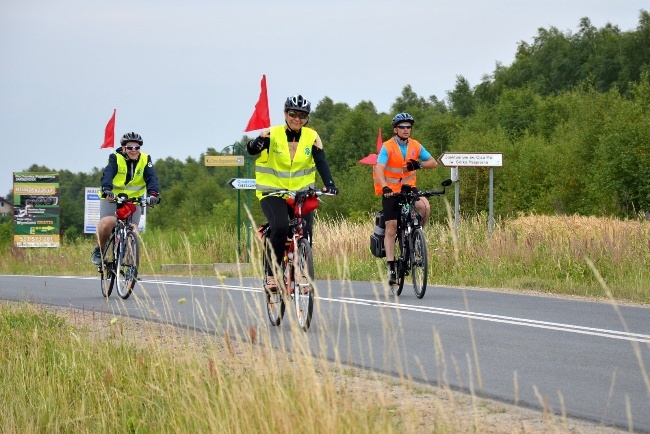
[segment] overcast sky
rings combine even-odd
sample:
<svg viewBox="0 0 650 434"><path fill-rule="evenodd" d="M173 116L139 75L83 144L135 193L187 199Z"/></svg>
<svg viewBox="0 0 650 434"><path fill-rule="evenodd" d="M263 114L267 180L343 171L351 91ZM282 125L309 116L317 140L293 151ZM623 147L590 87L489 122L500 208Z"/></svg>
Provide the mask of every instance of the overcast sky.
<svg viewBox="0 0 650 434"><path fill-rule="evenodd" d="M531 42L539 27L577 32L580 18L587 16L598 29L609 22L625 31L637 28L640 9L650 10L648 0L413 0L405 2L379 0L182 0L0 0L0 197L12 190L12 172L25 170L34 163L54 169L88 173L95 167L103 167L111 150L101 149L105 125L116 108L116 141L124 132L135 131L144 136L144 150L155 158L196 159L210 147L219 150L240 140L259 96L261 76L266 74L272 124L282 123L282 106L287 96L301 93L315 105L326 96L353 107L361 101L372 101L380 112L387 112L406 84L420 96L444 98L454 88L457 75L465 76L473 87L480 83L482 75L493 73L497 61L510 66L519 41Z"/></svg>

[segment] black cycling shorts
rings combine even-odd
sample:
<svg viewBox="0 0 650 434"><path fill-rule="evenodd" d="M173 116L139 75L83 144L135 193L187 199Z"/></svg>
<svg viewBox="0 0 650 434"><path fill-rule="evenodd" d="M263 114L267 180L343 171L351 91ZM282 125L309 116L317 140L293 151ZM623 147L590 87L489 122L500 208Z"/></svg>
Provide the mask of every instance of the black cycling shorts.
<svg viewBox="0 0 650 434"><path fill-rule="evenodd" d="M382 208L385 221L397 220L400 214L399 199L401 199L397 196L393 196L387 197L382 196Z"/></svg>

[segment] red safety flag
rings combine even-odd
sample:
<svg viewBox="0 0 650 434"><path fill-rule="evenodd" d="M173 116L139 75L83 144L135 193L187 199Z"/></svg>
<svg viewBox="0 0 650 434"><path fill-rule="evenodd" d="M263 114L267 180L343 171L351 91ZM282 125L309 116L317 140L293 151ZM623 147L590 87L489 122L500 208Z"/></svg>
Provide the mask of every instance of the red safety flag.
<svg viewBox="0 0 650 434"><path fill-rule="evenodd" d="M381 130L381 128L379 128L377 140L376 145L377 150L377 154L372 153L360 160L358 161L363 164L374 165L375 165L377 161L378 155L383 145Z"/></svg>
<svg viewBox="0 0 650 434"><path fill-rule="evenodd" d="M362 164L375 165L377 161L378 155L373 153L365 157L358 161Z"/></svg>
<svg viewBox="0 0 650 434"><path fill-rule="evenodd" d="M105 138L103 143L99 149L108 148L114 148L114 142L115 132L114 134L115 126L115 122L116 110L115 108L113 114L108 122L105 129Z"/></svg>
<svg viewBox="0 0 650 434"><path fill-rule="evenodd" d="M269 109L267 93L266 78L264 74L261 83L261 90L258 102L255 106L255 110L248 123L245 132L267 128L271 125L269 113Z"/></svg>

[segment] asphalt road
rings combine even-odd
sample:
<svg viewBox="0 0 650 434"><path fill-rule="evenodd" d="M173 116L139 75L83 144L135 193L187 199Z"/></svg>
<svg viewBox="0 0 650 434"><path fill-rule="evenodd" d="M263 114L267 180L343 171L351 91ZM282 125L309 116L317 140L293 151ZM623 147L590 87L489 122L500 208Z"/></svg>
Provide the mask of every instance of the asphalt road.
<svg viewBox="0 0 650 434"><path fill-rule="evenodd" d="M294 323L294 308L290 305L280 327L269 327L259 279L170 278L165 280L143 278L130 299L123 301L114 293L108 301L101 297L98 277L0 276L0 298L63 306L159 321L220 334L247 335L252 326L257 332L257 340L284 348L299 348L329 359L398 376L407 375L418 381L449 386L486 397L537 409L547 408L555 413L640 432L650 432L650 308L565 298L445 287L429 287L423 300L417 300L408 284L400 297L395 299L382 285L364 282L319 282L313 324L308 332L299 331Z"/></svg>

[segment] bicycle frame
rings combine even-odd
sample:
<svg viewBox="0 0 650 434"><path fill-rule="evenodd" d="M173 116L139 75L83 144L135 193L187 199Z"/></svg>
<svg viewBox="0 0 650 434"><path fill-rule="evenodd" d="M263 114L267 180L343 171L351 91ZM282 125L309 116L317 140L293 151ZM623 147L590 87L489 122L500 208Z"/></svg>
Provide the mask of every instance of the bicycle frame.
<svg viewBox="0 0 650 434"><path fill-rule="evenodd" d="M397 275L397 286L391 288L398 297L401 293L404 285L405 276L412 274L414 291L417 298L423 298L426 291L428 275L428 263L426 242L422 228L422 219L416 208L416 203L419 198L444 195L446 187L453 183L449 179L442 182L443 189L438 191L408 191L399 193L400 199L400 215L397 221L396 246L396 254L395 259Z"/></svg>
<svg viewBox="0 0 650 434"><path fill-rule="evenodd" d="M102 264L97 268L101 275L101 287L103 297L110 297L113 288L116 284L118 295L123 299L127 299L131 294L138 276L139 258L139 246L137 234L132 222L133 213L123 216L120 212L116 212L116 223L107 242L102 251ZM133 203L139 203L142 207L146 206L145 198L131 199L118 197L115 201L119 204L128 202Z"/></svg>
<svg viewBox="0 0 650 434"><path fill-rule="evenodd" d="M398 287L396 291L396 295L400 296L404 283L404 277L409 275L411 271L410 253L413 247L413 235L416 229L420 228L421 217L417 211L415 204L418 197L411 193L400 193L402 197L399 204L400 210L400 215L397 221L396 244L398 254L395 258L397 266Z"/></svg>
<svg viewBox="0 0 650 434"><path fill-rule="evenodd" d="M310 327L313 311L314 289L313 283L314 273L312 252L310 239L305 227L306 223L305 216L316 209L320 201L319 196L326 193L314 190L303 191L275 190L264 194L269 195L287 196L287 203L293 208L294 216L289 223L290 234L285 243L285 248L281 264L281 270L268 270L272 262L267 253L267 241L270 234L270 228L267 221L259 230L263 243L264 270L266 274L270 271L279 277L282 273L282 279L276 279L279 284L277 293L266 293L267 305L267 311L271 324L275 326L279 325L283 317L285 309L285 300L291 299L295 302L297 319L300 327L305 331Z"/></svg>

